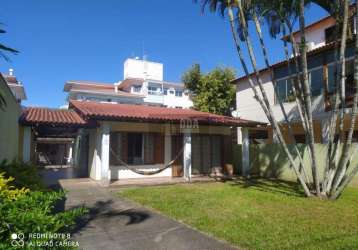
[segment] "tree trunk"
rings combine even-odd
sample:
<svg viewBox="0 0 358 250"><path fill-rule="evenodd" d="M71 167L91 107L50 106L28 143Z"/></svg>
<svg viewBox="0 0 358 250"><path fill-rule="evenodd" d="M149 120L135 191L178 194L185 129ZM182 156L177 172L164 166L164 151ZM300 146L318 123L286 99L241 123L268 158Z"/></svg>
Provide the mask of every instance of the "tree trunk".
<svg viewBox="0 0 358 250"><path fill-rule="evenodd" d="M312 171L313 180L315 187L317 196L320 196L320 188L319 177L317 169L316 158L314 143L314 134L312 114L311 92L308 80L307 52L306 42L305 35L305 23L304 12L305 0L300 0L299 15L299 21L301 40L300 52L301 60L302 72L303 82L302 80L303 86L304 100L307 112L308 124L309 135L308 139L308 143L311 153L312 167L311 165Z"/></svg>
<svg viewBox="0 0 358 250"><path fill-rule="evenodd" d="M277 90L277 84L275 76L274 78L274 73L269 62L267 49L266 48L263 37L260 23L255 13L253 13L252 16L254 23L255 23L256 31L258 35L263 54L265 63L270 72L270 76L272 81L273 86L275 95L279 102L280 108L284 117L286 123L288 127L288 132L289 136L293 143L294 147L294 149L299 159L303 173L307 183L309 183L309 180L305 170L304 163L300 152L297 146L293 131L287 114L281 99L279 98ZM296 97L296 91L294 90L294 94ZM294 89L294 85L293 87L292 85L293 89ZM297 97L296 100L297 102Z"/></svg>
<svg viewBox="0 0 358 250"><path fill-rule="evenodd" d="M343 86L345 85L345 59L346 41L347 35L348 15L348 11L349 4L348 0L344 0L343 4L343 23L341 39L340 44L340 52L338 68L336 82L340 81L340 87L341 105L339 124L339 136L342 133L343 129L344 113L345 95L343 92L345 91ZM339 148L340 140L340 136L339 137L339 141L335 144L332 152L330 157L331 163L330 163L331 169L327 178L327 192L334 191L337 187L337 183L339 179L342 180L339 176L343 167L345 167L341 165L347 160L348 156L349 146L348 148L345 142L341 158L338 165L332 163L332 162L336 160ZM333 121L336 125L337 121L337 110L335 110L335 116ZM335 103L338 109L338 97L336 96L337 103ZM331 132L335 134L335 130Z"/></svg>
<svg viewBox="0 0 358 250"><path fill-rule="evenodd" d="M336 175L334 179L332 188L331 192L335 192L335 191L344 177L347 163L349 158L349 153L351 150L352 143L352 139L356 117L358 109L357 110L358 98L358 60L357 55L358 57L358 40L356 35L355 44L355 48L354 71L354 78L355 92L353 102L352 112L351 116L350 125L347 138L344 144L340 161L338 166ZM348 19L348 6L349 4L347 0L345 0L344 12L343 31L341 43L345 51L347 33ZM345 60L343 60L342 65L342 71L341 82L343 86L345 83ZM342 104L343 113L344 115L344 104ZM342 98L345 98L345 94L343 92ZM357 19L356 20L356 24L358 24ZM343 123L342 119L340 123ZM342 88L342 93L344 90Z"/></svg>
<svg viewBox="0 0 358 250"><path fill-rule="evenodd" d="M252 63L254 70L257 82L262 95L262 99L255 93L256 89L251 80L249 80L252 89L257 97L261 100L260 102L262 106L265 106L265 112L276 133L283 148L289 160L292 165L295 172L305 192L306 196L312 196L303 178L298 169L283 137L277 122L274 117L265 91L262 85L262 82L258 74L258 69L257 71L256 63L253 56L253 51L251 43L249 37L246 36L247 32L247 28L241 5L241 0L237 1L239 8L239 17L241 21L244 31L245 40L248 46L249 50L250 59ZM241 53L241 51L237 37L236 31L234 25L233 26L234 19L231 6L227 9L229 10L230 22L232 23L231 28L233 32L235 42L237 42L238 53ZM246 70L244 69L246 75L249 76L249 71L248 73L247 68L245 65ZM242 55L240 55L240 58L243 59ZM240 61L243 62L243 60Z"/></svg>
<svg viewBox="0 0 358 250"><path fill-rule="evenodd" d="M303 98L303 92L301 87L302 85L302 80L303 80L300 74L300 69L298 59L298 51L294 37L293 32L293 28L289 20L285 18L285 23L287 26L289 30L291 45L292 50L293 54L293 59L295 64L296 74L298 85L297 83L298 90L297 95L297 99L300 103L299 107L301 107L302 124L305 130L306 136L307 138L308 134L308 124L307 111L305 108ZM287 58L288 56L288 52L287 50L286 57ZM284 45L286 43L285 39L284 41Z"/></svg>

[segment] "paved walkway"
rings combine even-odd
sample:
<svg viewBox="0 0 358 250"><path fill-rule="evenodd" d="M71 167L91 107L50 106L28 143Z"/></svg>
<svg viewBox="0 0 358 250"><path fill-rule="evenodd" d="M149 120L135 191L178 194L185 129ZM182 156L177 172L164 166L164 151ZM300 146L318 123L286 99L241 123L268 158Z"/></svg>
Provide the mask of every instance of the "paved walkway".
<svg viewBox="0 0 358 250"><path fill-rule="evenodd" d="M216 240L185 225L147 209L129 201L116 196L116 189L103 188L93 181L87 179L65 180L60 182L62 187L68 191L65 208L68 209L82 205L84 205L90 209L89 215L82 221L78 225L73 236L75 240L79 241L80 249L98 249L103 250L107 249L144 250L158 249L173 250L205 250L236 249L226 243Z"/></svg>

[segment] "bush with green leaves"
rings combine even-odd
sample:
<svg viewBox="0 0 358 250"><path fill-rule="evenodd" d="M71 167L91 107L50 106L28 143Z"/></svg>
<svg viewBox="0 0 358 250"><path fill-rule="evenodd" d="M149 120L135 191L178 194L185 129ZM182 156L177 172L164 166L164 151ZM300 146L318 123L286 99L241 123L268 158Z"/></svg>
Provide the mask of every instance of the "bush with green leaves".
<svg viewBox="0 0 358 250"><path fill-rule="evenodd" d="M19 181L15 182L17 177L7 177L9 174L0 173L0 249L10 249L14 247L11 244L11 235L14 233L22 233L24 237L25 246L31 242L37 246L42 243L48 242L48 239L29 239L29 235L34 233L47 234L54 234L59 233L68 234L76 223L76 219L84 214L88 211L82 207L64 211L58 211L57 207L65 198L65 192L61 191L55 191L47 190L36 191L28 188L36 189L42 186L35 183L36 177L30 181L26 181L26 177L25 173L31 173L35 170L24 170L25 165L19 163L15 165L15 169L20 169L19 173ZM52 242L64 241L61 239L53 239ZM39 247L27 246L30 249L36 249ZM28 179L33 178L29 174ZM13 169L9 172L15 173ZM57 247L62 249L64 247ZM55 246L50 248L56 248Z"/></svg>
<svg viewBox="0 0 358 250"><path fill-rule="evenodd" d="M38 170L40 169L35 165L18 161L13 161L9 162L4 159L0 164L0 172L4 172L4 176L8 178L15 177L11 184L17 187L22 188L22 187L31 189L32 190L41 190L45 189L45 188Z"/></svg>

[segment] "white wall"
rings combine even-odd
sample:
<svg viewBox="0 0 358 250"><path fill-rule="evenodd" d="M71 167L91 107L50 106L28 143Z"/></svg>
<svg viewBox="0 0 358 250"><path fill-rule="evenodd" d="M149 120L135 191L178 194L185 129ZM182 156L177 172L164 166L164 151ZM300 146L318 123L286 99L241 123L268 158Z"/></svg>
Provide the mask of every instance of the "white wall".
<svg viewBox="0 0 358 250"><path fill-rule="evenodd" d="M112 180L128 179L135 178L145 178L152 177L150 178L157 177L171 177L172 175L172 171L171 167L168 168L161 172L154 175L146 175L138 174L122 166L110 166L110 175ZM142 171L154 171L163 168L164 164L155 164L151 165L143 165L135 166L131 165L130 168L135 168Z"/></svg>
<svg viewBox="0 0 358 250"><path fill-rule="evenodd" d="M263 122L268 122L266 116L257 100L253 96L253 92L248 81L244 79L237 83L236 101L237 109L240 114L240 118L245 119L258 121ZM261 78L272 109L275 117L279 121L284 121L284 117L281 110L279 104L275 104L274 91L269 72L261 73ZM315 97L312 102L313 114L314 119L321 119L326 118L328 114L324 110L324 99L322 94L321 96ZM288 115L290 120L298 120L300 119L297 107L295 102L290 102L288 103L284 103L285 110ZM260 93L258 86L256 85L257 90Z"/></svg>
<svg viewBox="0 0 358 250"><path fill-rule="evenodd" d="M183 95L180 97L175 96L175 94L169 94L169 90L168 92L168 95L164 95L163 104L168 107L176 107L189 108L193 106L193 102L192 101L189 97L189 95L185 95L183 92Z"/></svg>
<svg viewBox="0 0 358 250"><path fill-rule="evenodd" d="M129 97L116 95L114 91L112 95L108 95L89 93L79 93L71 94L70 99L73 100L85 100L101 102L107 102L109 98L110 99L112 103L119 103L138 104L142 104L143 102L143 98L137 98Z"/></svg>
<svg viewBox="0 0 358 250"><path fill-rule="evenodd" d="M312 44L311 50L322 46L325 45L325 29L334 25L335 23L334 19L332 18L333 19L328 19L322 22L318 25L315 25L311 27L307 28L305 33L307 42ZM300 41L301 37L299 33L298 32L295 36L295 40L298 44Z"/></svg>
<svg viewBox="0 0 358 250"><path fill-rule="evenodd" d="M163 79L163 64L155 62L145 61L137 59L128 58L124 63L124 79L129 78L140 78L157 80L162 81Z"/></svg>
<svg viewBox="0 0 358 250"><path fill-rule="evenodd" d="M4 159L12 160L18 158L19 150L19 127L18 120L21 113L21 108L7 84L1 75L0 77L0 92L3 96L7 104L4 108L4 110L0 110L0 162Z"/></svg>

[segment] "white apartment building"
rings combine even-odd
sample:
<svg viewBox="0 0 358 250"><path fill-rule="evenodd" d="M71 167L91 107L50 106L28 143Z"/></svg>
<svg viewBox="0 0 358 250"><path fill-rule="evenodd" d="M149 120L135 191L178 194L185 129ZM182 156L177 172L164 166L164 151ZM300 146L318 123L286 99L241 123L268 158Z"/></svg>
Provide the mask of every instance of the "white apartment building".
<svg viewBox="0 0 358 250"><path fill-rule="evenodd" d="M124 63L124 80L113 83L107 83L87 81L67 81L64 87L64 91L68 93L68 100L87 100L103 102L119 103L138 104L156 106L175 108L189 108L193 106L189 91L184 88L184 84L171 82L163 80L163 64L135 58L127 58Z"/></svg>

